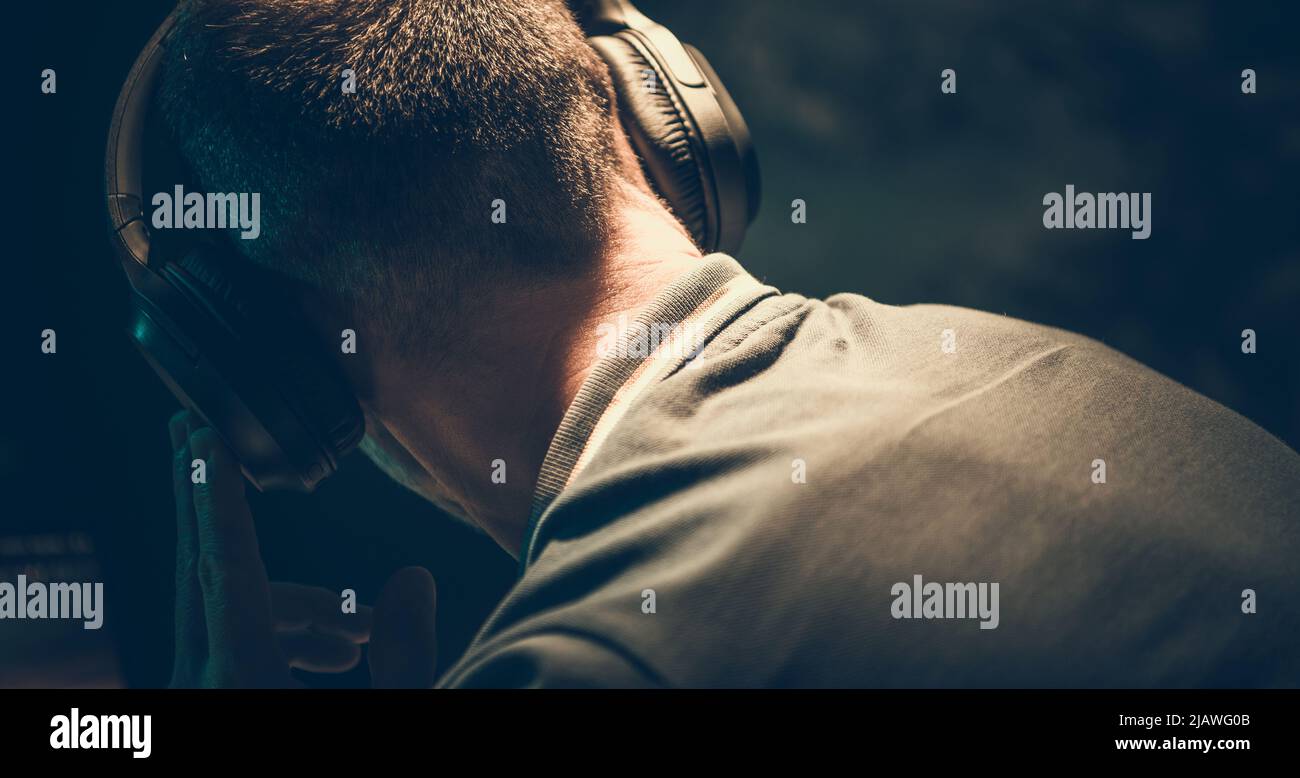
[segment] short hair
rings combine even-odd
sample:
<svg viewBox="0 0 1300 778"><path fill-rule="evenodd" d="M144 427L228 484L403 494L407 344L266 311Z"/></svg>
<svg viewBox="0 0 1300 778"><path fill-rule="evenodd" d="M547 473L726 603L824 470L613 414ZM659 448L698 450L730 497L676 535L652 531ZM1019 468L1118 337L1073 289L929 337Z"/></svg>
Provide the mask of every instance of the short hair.
<svg viewBox="0 0 1300 778"><path fill-rule="evenodd" d="M388 328L416 327L475 280L497 277L500 269L549 275L590 265L612 233L610 205L620 166L611 111L614 95L609 74L563 0L190 0L181 10L165 56L159 93L161 111L194 175L208 192L261 192L261 237L233 241L252 262L334 295L352 310L381 317ZM497 199L506 205L504 224L491 219ZM355 93L343 91L346 68L354 72Z"/></svg>

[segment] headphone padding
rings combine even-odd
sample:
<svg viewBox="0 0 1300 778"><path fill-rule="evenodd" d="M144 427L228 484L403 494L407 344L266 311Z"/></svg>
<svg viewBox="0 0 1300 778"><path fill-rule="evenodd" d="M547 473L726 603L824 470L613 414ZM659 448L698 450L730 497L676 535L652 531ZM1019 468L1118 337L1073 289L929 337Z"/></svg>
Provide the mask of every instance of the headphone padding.
<svg viewBox="0 0 1300 778"><path fill-rule="evenodd" d="M698 131L669 88L669 80L657 63L643 53L630 36L617 34L591 37L587 40L608 66L619 103L619 113L635 149L641 157L646 171L655 189L667 202L676 216L688 230L698 245L707 244L708 216L706 196L703 165L693 145L697 141ZM645 70L654 71L657 89L646 88Z"/></svg>
<svg viewBox="0 0 1300 778"><path fill-rule="evenodd" d="M208 249L187 252L178 263L187 275L201 283L205 297L242 344L251 349L255 343L272 342L282 347L258 355L262 359L250 360L250 366L258 363L281 388L280 394L295 410L319 444L336 460L356 445L364 433L364 423L356 400L338 372L322 362L323 356L294 345L312 342L307 332L298 332L295 337L283 331L267 338L252 330L259 325L250 318L247 302L254 299L255 289L245 287L234 274L226 270L227 261L219 251ZM276 328L291 326L289 322L276 321Z"/></svg>

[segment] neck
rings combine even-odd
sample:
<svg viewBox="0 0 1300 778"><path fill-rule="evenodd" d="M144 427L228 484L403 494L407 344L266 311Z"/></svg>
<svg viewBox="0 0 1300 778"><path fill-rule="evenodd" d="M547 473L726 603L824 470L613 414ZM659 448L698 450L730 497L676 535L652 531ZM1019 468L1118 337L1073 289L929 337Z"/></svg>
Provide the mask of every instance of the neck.
<svg viewBox="0 0 1300 778"><path fill-rule="evenodd" d="M564 414L598 359L596 346L601 326L634 314L649 303L664 287L699 263L701 256L674 219L650 195L629 187L616 240L592 269L576 278L509 289L505 283L476 304L481 313L457 326L455 342L430 358L379 357L370 368L367 411L415 461L425 479L438 484L438 491L461 505L469 517L508 551L517 556L526 531L532 496L543 460Z"/></svg>

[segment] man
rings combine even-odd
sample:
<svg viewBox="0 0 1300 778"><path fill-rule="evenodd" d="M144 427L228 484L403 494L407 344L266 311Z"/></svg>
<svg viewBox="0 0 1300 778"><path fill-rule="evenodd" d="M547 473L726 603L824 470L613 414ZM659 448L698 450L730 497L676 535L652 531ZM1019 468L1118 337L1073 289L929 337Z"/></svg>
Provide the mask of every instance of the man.
<svg viewBox="0 0 1300 778"><path fill-rule="evenodd" d="M998 316L943 306L890 307L853 294L816 301L763 286L726 255L702 256L648 185L618 121L608 75L562 3L537 0L413 0L351 4L297 0L199 0L180 21L162 74L163 109L196 173L208 190L263 192L262 237L237 243L248 258L306 289L298 302L323 340L354 328L360 350L339 357L367 416L365 452L398 481L485 531L519 560L521 577L456 666L434 679L433 582L424 571L399 572L371 611L348 618L329 592L267 583L236 464L213 433L182 413L172 422L179 510L177 685L288 685L288 665L335 670L354 664L367 637L376 684L464 686L896 686L1296 685L1300 680L1296 518L1300 511L1300 456L1247 420L1087 338ZM189 482L190 458L208 461L207 484ZM342 66L356 69L356 94L337 88ZM495 200L508 208L504 224L488 218Z"/></svg>

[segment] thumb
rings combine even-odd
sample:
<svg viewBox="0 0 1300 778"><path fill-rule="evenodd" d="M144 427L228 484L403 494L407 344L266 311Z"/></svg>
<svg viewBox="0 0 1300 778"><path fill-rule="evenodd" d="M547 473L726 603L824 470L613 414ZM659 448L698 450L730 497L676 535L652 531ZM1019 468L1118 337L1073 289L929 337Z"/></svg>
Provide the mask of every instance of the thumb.
<svg viewBox="0 0 1300 778"><path fill-rule="evenodd" d="M398 571L388 580L374 608L369 653L369 661L372 683L375 688L431 688L436 680L437 645L436 640L436 586L432 575L422 567L407 567Z"/></svg>

